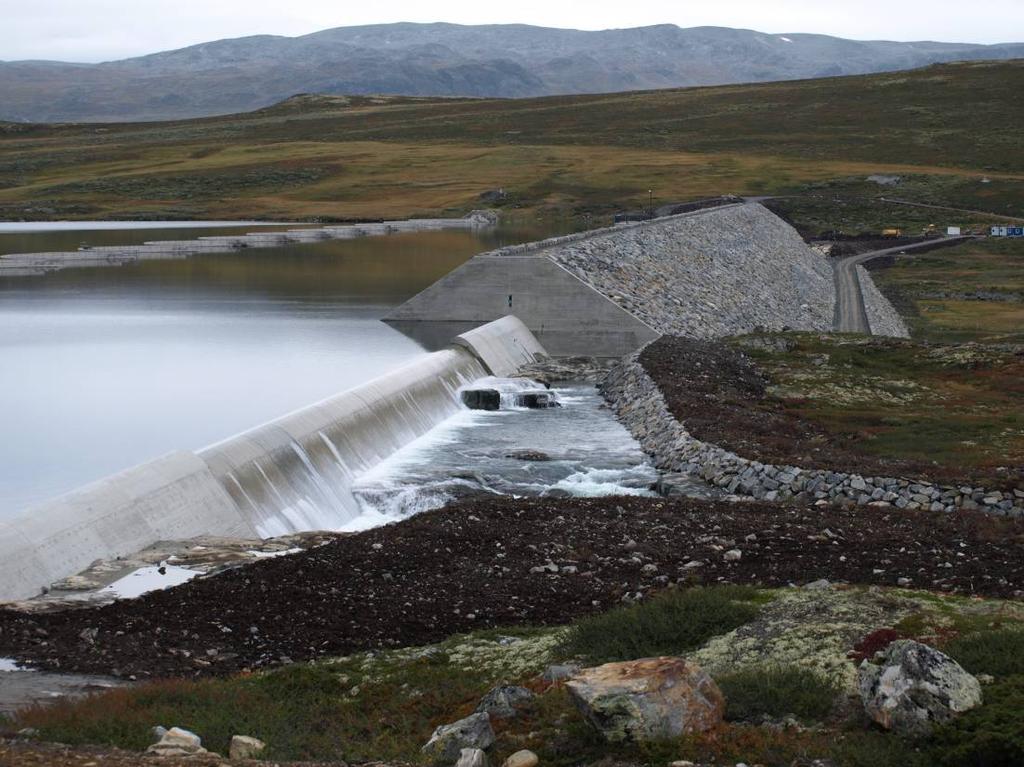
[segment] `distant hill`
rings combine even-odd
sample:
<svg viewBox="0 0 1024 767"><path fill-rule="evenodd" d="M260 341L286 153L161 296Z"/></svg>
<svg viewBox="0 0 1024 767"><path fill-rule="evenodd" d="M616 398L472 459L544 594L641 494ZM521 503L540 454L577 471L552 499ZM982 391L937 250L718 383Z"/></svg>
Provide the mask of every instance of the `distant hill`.
<svg viewBox="0 0 1024 767"><path fill-rule="evenodd" d="M679 87L788 80L901 70L956 60L998 60L1024 57L1024 43L991 46L932 42L864 42L811 34L770 35L754 31L712 27L685 29L669 25L595 32L541 28L522 25L472 26L406 23L331 29L296 38L267 35L217 41L136 58L98 64L76 64L42 61L0 62L0 120L26 122L162 120L225 114L262 108L298 93L362 95L395 94L414 96L515 97L616 92Z"/></svg>

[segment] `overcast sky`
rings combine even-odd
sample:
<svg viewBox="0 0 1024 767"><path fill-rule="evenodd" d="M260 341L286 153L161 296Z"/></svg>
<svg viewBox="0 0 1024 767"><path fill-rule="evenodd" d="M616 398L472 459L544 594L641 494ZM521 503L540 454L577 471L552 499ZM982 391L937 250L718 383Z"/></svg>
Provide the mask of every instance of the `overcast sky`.
<svg viewBox="0 0 1024 767"><path fill-rule="evenodd" d="M0 0L0 60L43 59L96 62L176 48L210 40L256 34L299 35L331 27L401 21L444 21L469 24L520 23L582 29L605 29L669 23L685 27L705 25L740 27L772 33L813 32L858 39L927 40L992 43L1024 40L1024 0L865 0L645 0L636 3L619 0L519 0L513 3L490 3L477 0L379 0L370 3L341 0L93 0Z"/></svg>

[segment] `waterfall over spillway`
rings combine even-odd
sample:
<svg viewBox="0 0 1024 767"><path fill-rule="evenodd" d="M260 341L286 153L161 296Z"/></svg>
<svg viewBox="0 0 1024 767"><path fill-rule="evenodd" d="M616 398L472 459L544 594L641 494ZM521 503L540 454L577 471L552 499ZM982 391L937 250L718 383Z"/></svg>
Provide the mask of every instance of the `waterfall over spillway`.
<svg viewBox="0 0 1024 767"><path fill-rule="evenodd" d="M458 388L487 374L487 370L475 356L463 349L450 349L433 353L373 381L211 447L199 453L262 538L309 530L338 529L360 514L361 509L351 490L354 479L461 409Z"/></svg>
<svg viewBox="0 0 1024 767"><path fill-rule="evenodd" d="M463 408L458 388L488 375L507 376L546 353L529 330L515 316L507 316L457 336L448 349L425 355L379 378L200 451L178 451L111 476L33 508L0 525L0 600L28 598L56 581L81 571L95 560L129 556L159 541L185 540L205 535L239 538L267 537L306 530L342 528L362 511L352 492L352 481Z"/></svg>

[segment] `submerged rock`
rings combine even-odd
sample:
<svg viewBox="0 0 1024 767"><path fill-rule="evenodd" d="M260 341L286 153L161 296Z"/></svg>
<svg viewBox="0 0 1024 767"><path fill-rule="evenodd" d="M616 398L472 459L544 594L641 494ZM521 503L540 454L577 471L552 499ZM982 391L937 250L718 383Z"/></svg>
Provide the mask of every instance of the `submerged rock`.
<svg viewBox="0 0 1024 767"><path fill-rule="evenodd" d="M710 676L699 667L679 658L663 657L619 663L612 663L584 670L568 682L567 687L574 702L591 723L609 742L666 740L690 733L707 731L723 721L725 702L721 692Z"/></svg>
<svg viewBox="0 0 1024 767"><path fill-rule="evenodd" d="M450 724L438 727L427 744L421 750L434 764L450 764L460 758L463 749L487 749L495 742L495 735L490 723L490 716L485 713L474 713L468 717Z"/></svg>
<svg viewBox="0 0 1024 767"><path fill-rule="evenodd" d="M867 714L882 727L909 736L924 736L930 733L933 723L943 723L982 704L982 693L979 681L948 656L929 646L910 640L901 640L892 643L883 654L880 666L864 660L859 669L858 686Z"/></svg>
<svg viewBox="0 0 1024 767"><path fill-rule="evenodd" d="M497 390L491 389L471 389L467 390L463 390L460 394L463 404L470 409L477 410L495 411L500 410L501 400L501 395Z"/></svg>

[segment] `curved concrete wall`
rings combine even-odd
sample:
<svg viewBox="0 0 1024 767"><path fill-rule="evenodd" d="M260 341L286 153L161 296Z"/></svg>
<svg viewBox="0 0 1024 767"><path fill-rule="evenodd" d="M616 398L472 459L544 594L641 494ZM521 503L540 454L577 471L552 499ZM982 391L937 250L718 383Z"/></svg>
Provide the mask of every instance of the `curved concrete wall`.
<svg viewBox="0 0 1024 767"><path fill-rule="evenodd" d="M338 528L359 512L350 488L352 480L459 410L457 387L487 374L506 375L545 352L536 339L515 317L505 317L458 338L454 347L424 356L379 378L196 453L178 452L115 475L41 505L0 526L0 600L28 598L55 581L79 572L96 560L132 554L160 540L180 540L208 534L244 538L267 537L294 531Z"/></svg>

